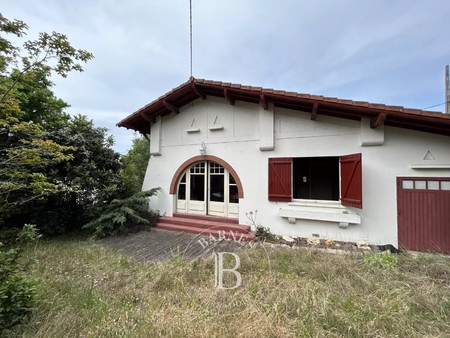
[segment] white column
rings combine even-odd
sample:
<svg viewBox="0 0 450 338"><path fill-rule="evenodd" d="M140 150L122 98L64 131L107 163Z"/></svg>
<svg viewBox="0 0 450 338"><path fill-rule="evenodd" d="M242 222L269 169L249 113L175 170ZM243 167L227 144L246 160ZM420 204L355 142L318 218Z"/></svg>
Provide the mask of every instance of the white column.
<svg viewBox="0 0 450 338"><path fill-rule="evenodd" d="M260 104L259 109L259 147L260 151L270 151L275 149L274 140L274 107L273 103L268 103L268 108L266 111Z"/></svg>
<svg viewBox="0 0 450 338"><path fill-rule="evenodd" d="M157 116L155 123L154 122L151 126L150 145L150 154L153 155L157 156L161 155L161 129L162 125L161 120L161 116Z"/></svg>

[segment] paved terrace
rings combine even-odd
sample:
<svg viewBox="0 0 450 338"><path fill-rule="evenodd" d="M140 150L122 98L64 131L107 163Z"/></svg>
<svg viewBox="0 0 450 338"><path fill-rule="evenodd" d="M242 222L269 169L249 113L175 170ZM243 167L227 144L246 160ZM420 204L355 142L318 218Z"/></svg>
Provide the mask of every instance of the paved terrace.
<svg viewBox="0 0 450 338"><path fill-rule="evenodd" d="M205 258L209 257L216 252L235 252L245 247L245 242L241 243L225 239L219 240L214 240L210 237L199 234L195 234L163 230L154 228L150 231L143 231L125 236L104 238L101 242L111 247L119 249L140 261L151 261L155 262L170 259L177 256L181 256L190 261L200 258Z"/></svg>

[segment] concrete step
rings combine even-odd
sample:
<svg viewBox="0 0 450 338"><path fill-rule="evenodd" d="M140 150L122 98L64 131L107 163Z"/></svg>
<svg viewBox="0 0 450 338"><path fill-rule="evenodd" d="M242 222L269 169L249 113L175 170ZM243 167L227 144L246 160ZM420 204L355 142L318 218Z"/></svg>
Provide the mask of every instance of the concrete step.
<svg viewBox="0 0 450 338"><path fill-rule="evenodd" d="M210 235L216 238L224 237L230 239L238 241L249 241L254 239L255 237L254 233L248 232L238 232L229 228L222 229L214 228L204 228L200 227L183 225L167 223L162 220L160 220L157 225L156 228L169 230L174 231L178 231L192 233L196 233L201 234L206 236Z"/></svg>
<svg viewBox="0 0 450 338"><path fill-rule="evenodd" d="M246 233L251 231L251 227L248 225L243 225L231 223L225 223L217 221L190 218L180 217L170 217L164 216L159 218L159 222L170 224L195 227L206 229L210 229L209 228L217 230L231 230L237 232Z"/></svg>

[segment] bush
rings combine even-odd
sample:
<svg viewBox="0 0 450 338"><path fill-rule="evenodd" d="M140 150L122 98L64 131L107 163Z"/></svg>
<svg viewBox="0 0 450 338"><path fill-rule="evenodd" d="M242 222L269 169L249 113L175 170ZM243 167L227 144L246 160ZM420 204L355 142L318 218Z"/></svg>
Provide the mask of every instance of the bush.
<svg viewBox="0 0 450 338"><path fill-rule="evenodd" d="M397 267L397 256L393 254L388 250L389 251L384 251L380 253L376 253L365 255L363 258L364 262L368 265L372 267L382 268L389 269L393 269Z"/></svg>
<svg viewBox="0 0 450 338"><path fill-rule="evenodd" d="M92 231L95 238L100 238L115 235L122 235L127 233L139 231L154 225L157 221L159 216L156 212L149 210L148 201L150 197L154 196L159 192L159 188L155 188L148 191L137 193L126 199L119 199L113 200L103 213L103 215L93 221L86 224L82 228Z"/></svg>
<svg viewBox="0 0 450 338"><path fill-rule="evenodd" d="M21 228L17 228L13 227L11 228L5 228L0 230L0 244L1 242L3 246L8 246L12 245L16 242L18 234L19 234Z"/></svg>
<svg viewBox="0 0 450 338"><path fill-rule="evenodd" d="M24 261L21 257L25 248L31 244L36 242L39 236L34 226L27 223L17 237L16 246L11 248L0 250L0 333L4 333L4 331L18 324L30 313L33 308L35 296L35 281L23 273L29 268L30 261Z"/></svg>

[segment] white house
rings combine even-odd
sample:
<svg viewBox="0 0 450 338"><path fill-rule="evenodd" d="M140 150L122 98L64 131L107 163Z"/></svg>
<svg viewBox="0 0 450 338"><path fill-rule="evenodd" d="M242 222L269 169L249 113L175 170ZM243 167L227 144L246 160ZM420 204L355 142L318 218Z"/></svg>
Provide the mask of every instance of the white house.
<svg viewBox="0 0 450 338"><path fill-rule="evenodd" d="M275 234L305 237L318 236L329 239L349 241L365 240L374 244L391 244L414 250L450 251L450 116L441 113L281 91L256 87L190 78L187 82L158 98L120 122L118 126L129 128L150 136L150 157L143 190L161 186L161 194L150 203L163 215L162 227L170 223L174 229L187 229L194 232L196 224L182 223L181 219L247 224L246 212L258 210L257 222Z"/></svg>

